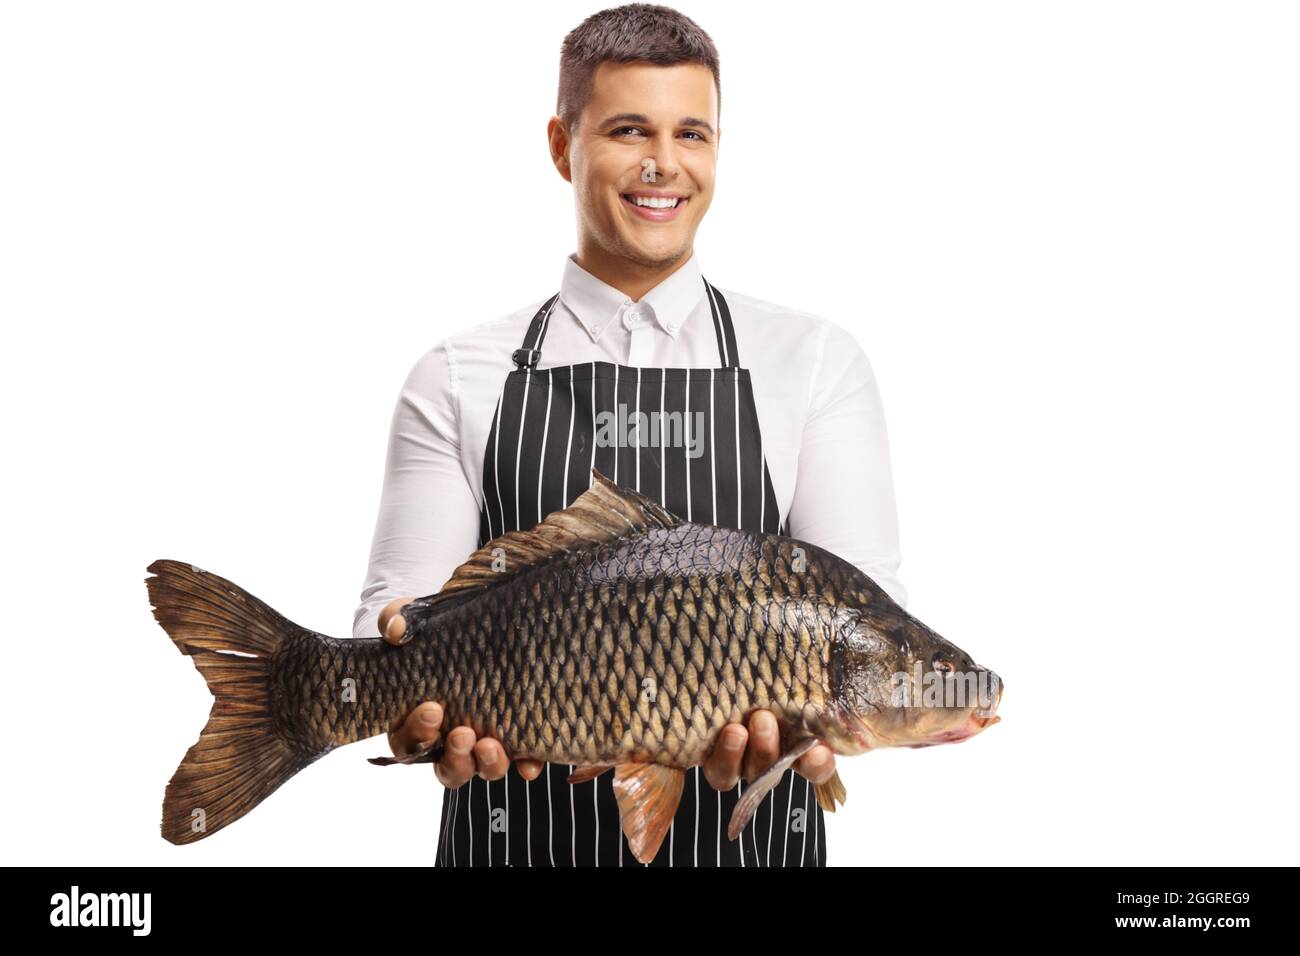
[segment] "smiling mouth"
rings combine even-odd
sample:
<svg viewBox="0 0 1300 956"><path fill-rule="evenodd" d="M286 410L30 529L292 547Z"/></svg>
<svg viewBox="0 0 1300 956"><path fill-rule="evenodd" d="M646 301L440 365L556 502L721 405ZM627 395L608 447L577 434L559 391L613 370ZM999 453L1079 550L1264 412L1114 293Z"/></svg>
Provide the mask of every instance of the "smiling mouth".
<svg viewBox="0 0 1300 956"><path fill-rule="evenodd" d="M689 201L686 197L674 195L661 195L629 193L620 195L625 202L638 208L651 209L677 209Z"/></svg>

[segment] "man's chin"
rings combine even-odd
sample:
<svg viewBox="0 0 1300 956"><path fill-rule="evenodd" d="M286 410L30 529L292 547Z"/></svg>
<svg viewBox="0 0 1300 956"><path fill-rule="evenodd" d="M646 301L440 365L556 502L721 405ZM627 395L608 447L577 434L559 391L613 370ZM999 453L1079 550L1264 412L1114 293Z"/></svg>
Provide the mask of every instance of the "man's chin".
<svg viewBox="0 0 1300 956"><path fill-rule="evenodd" d="M691 246L689 240L685 243L677 242L671 244L645 243L637 237L622 236L619 255L645 268L660 268L680 263L690 254Z"/></svg>

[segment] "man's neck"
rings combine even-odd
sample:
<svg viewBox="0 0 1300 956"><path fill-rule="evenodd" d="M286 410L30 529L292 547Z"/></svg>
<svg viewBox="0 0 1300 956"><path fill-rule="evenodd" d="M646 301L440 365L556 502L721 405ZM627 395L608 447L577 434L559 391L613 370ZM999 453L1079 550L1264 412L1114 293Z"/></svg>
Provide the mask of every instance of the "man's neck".
<svg viewBox="0 0 1300 956"><path fill-rule="evenodd" d="M690 247L679 258L653 266L646 266L623 257L608 254L604 249L593 245L581 245L574 260L581 268L612 287L619 290L635 302L675 272L690 259L692 252Z"/></svg>

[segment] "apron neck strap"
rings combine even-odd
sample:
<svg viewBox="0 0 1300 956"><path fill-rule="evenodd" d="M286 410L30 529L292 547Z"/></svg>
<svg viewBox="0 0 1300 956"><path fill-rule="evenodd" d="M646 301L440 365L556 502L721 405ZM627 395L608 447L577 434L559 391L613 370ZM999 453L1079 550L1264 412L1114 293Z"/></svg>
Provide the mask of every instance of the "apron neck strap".
<svg viewBox="0 0 1300 956"><path fill-rule="evenodd" d="M719 353L721 367L739 367L740 363L734 327L728 305L721 291L705 280L704 284L710 303Z"/></svg>
<svg viewBox="0 0 1300 956"><path fill-rule="evenodd" d="M740 363L733 324L728 305L721 291L703 279L711 310L719 356L719 364L723 367L739 367ZM542 345L550 323L550 318L559 298L558 292L543 304L531 321L521 347L512 354L512 360L518 370L533 369L540 359Z"/></svg>
<svg viewBox="0 0 1300 956"><path fill-rule="evenodd" d="M512 360L518 370L534 368L540 358L542 342L548 327L551 314L559 298L558 292L543 304L531 321L524 338L523 345L512 354Z"/></svg>

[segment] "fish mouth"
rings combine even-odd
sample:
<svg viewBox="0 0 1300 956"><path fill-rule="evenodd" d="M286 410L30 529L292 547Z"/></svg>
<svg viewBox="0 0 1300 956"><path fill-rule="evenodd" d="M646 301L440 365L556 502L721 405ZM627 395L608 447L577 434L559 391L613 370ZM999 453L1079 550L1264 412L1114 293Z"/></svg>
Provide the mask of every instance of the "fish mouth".
<svg viewBox="0 0 1300 956"><path fill-rule="evenodd" d="M989 716L980 716L976 714L972 714L963 726L955 730L943 732L936 737L937 742L954 742L969 739L988 727L1000 722L1001 718L995 715Z"/></svg>
<svg viewBox="0 0 1300 956"><path fill-rule="evenodd" d="M971 713L963 724L958 727L940 732L930 737L924 742L911 745L913 748L930 746L938 744L961 742L975 736L984 730L1000 722L1002 718L996 714L1001 701L1003 688L999 686L996 699L988 709L981 708Z"/></svg>
<svg viewBox="0 0 1300 956"><path fill-rule="evenodd" d="M971 729L968 736L972 736L1000 722L1002 718L996 714L1000 705L1004 689L1000 679L995 676L997 683L997 693L990 707L977 709L971 714L968 725Z"/></svg>
<svg viewBox="0 0 1300 956"><path fill-rule="evenodd" d="M970 712L960 724L932 734L905 730L900 733L893 733L885 726L873 726L870 721L857 715L849 707L841 706L836 709L840 726L847 734L847 738L856 744L859 753L882 747L906 747L914 749L967 740L1001 721L996 712L1000 705L1004 688L999 679L995 698L990 706L978 708Z"/></svg>
<svg viewBox="0 0 1300 956"><path fill-rule="evenodd" d="M972 738L988 727L1000 722L1001 718L997 716L980 716L973 713L961 726L934 734L922 742L907 745L910 749L915 749L949 743L958 743Z"/></svg>
<svg viewBox="0 0 1300 956"><path fill-rule="evenodd" d="M935 734L931 737L929 742L934 744L953 743L964 741L978 734L983 728L979 718L972 716L967 722L960 727Z"/></svg>
<svg viewBox="0 0 1300 956"><path fill-rule="evenodd" d="M992 705L986 710L982 708L976 710L972 717L979 722L979 728L983 729L999 722L1001 718L996 713L1000 705L1003 694L1005 688L1000 679L993 675L996 681L997 693Z"/></svg>

